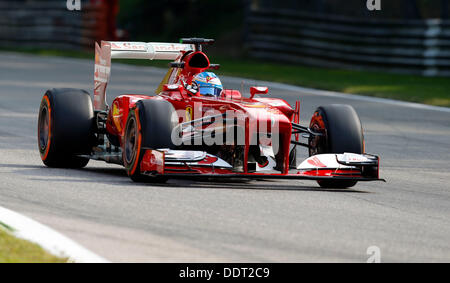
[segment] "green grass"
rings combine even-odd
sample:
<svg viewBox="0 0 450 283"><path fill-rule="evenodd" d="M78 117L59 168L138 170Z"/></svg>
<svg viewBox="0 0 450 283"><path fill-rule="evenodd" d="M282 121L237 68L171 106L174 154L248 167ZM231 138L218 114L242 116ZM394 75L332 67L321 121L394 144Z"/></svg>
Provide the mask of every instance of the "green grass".
<svg viewBox="0 0 450 283"><path fill-rule="evenodd" d="M218 63L223 63L222 73L228 75L237 75L243 77L286 83L307 87L353 94L357 94L402 100L423 103L433 105L450 107L450 79L441 77L427 77L386 73L363 71L355 71L298 66L273 63L267 63L255 60L235 60L216 58Z"/></svg>
<svg viewBox="0 0 450 283"><path fill-rule="evenodd" d="M0 263L64 263L68 261L68 259L60 258L50 254L37 245L21 239L16 238L5 229L0 226ZM1 226L6 227L5 224Z"/></svg>
<svg viewBox="0 0 450 283"><path fill-rule="evenodd" d="M329 90L353 94L357 94L401 100L440 106L450 107L450 78L428 77L364 71L354 71L334 69L328 69L277 63L268 62L252 59L237 59L220 56L211 58L212 63L221 63L221 69L215 73L219 75L226 75L278 82L325 90ZM93 54L88 52L61 51L47 50L21 50L30 53L48 56L62 56L80 58L93 58ZM116 60L122 63L146 66L167 67L167 61L127 60Z"/></svg>

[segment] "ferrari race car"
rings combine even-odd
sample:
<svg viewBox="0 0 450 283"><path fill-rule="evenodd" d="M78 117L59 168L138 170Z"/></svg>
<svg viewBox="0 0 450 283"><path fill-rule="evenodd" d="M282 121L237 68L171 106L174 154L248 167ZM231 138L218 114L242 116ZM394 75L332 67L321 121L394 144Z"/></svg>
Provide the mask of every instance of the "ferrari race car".
<svg viewBox="0 0 450 283"><path fill-rule="evenodd" d="M318 107L307 128L299 124L300 102L293 107L281 99L265 97L269 88L259 86L251 87L249 97L244 97L239 90L223 89L219 79L210 71L220 68L218 64L211 64L208 57L202 50L203 45L214 43L212 39L190 38L177 43L102 42L96 45L93 102L88 92L76 89L51 89L46 92L40 105L38 125L38 146L43 163L48 167L69 168L84 168L91 159L122 165L131 179L137 182L161 182L171 178L246 178L264 179L275 178L316 180L320 186L342 188L354 186L358 181L379 181L379 157L365 153L363 130L358 115L351 106L337 104ZM154 95L126 94L116 97L110 107L106 101L106 87L110 80L111 60L116 58L129 59L170 60L169 69ZM297 165L297 147L306 147L309 151L309 158Z"/></svg>

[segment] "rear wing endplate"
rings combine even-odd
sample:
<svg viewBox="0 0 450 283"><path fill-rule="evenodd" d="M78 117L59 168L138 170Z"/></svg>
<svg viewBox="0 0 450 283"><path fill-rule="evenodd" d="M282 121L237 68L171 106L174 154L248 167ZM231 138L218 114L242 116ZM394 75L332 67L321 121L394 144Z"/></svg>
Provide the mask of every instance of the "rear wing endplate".
<svg viewBox="0 0 450 283"><path fill-rule="evenodd" d="M173 61L181 58L184 51L194 50L194 45L190 44L164 43L122 42L112 42L102 41L100 46L97 42L95 45L95 62L94 85L94 110L99 111L107 111L106 94L106 88L110 78L111 68L111 59L137 59L160 60L171 60Z"/></svg>

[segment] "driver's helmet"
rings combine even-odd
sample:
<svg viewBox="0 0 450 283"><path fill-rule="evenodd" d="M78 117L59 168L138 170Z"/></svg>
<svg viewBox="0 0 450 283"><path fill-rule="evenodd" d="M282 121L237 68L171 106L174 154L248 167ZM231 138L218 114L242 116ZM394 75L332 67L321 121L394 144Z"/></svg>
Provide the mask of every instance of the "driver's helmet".
<svg viewBox="0 0 450 283"><path fill-rule="evenodd" d="M223 89L223 88L222 84L220 80L214 73L210 72L203 72L194 76L193 83L192 83L197 89L200 94L206 96L212 96L219 97Z"/></svg>

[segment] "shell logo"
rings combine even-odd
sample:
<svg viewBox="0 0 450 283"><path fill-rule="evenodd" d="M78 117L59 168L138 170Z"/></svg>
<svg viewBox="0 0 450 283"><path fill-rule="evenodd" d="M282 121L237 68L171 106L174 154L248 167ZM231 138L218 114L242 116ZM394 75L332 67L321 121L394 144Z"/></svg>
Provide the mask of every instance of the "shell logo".
<svg viewBox="0 0 450 283"><path fill-rule="evenodd" d="M316 167L319 167L324 168L327 166L321 162L319 158L315 157L314 157L310 159L309 158L308 163Z"/></svg>

